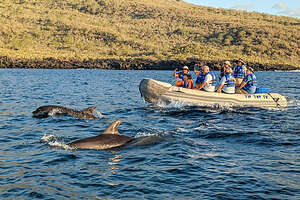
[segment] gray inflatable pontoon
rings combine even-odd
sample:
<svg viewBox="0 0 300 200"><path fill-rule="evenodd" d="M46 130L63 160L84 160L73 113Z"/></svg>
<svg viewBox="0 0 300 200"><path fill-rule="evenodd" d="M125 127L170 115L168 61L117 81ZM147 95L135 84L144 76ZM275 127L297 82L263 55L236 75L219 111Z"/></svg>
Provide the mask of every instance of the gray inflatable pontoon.
<svg viewBox="0 0 300 200"><path fill-rule="evenodd" d="M213 92L208 92L191 89L189 89L173 86L169 83L158 81L151 79L144 79L140 82L139 89L142 96L147 102L151 103L155 103L161 101L167 103L176 102L180 102L203 106L212 105L237 106L255 107L272 108L281 107L283 108L287 106L287 102L285 97L277 93L246 94L229 94Z"/></svg>

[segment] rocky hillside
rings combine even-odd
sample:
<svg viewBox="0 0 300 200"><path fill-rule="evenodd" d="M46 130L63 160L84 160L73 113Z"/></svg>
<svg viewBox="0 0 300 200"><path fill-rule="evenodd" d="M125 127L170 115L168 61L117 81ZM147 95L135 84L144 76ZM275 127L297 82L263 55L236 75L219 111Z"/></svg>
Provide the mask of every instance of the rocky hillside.
<svg viewBox="0 0 300 200"><path fill-rule="evenodd" d="M216 63L241 57L250 65L257 66L265 70L285 67L289 68L300 67L300 19L258 13L198 6L175 0L66 0L62 1L52 0L44 1L34 0L30 1L20 0L2 0L0 4L0 67L22 67L65 68L82 67L93 68L140 69L165 69L169 68L174 64L187 64L202 61Z"/></svg>

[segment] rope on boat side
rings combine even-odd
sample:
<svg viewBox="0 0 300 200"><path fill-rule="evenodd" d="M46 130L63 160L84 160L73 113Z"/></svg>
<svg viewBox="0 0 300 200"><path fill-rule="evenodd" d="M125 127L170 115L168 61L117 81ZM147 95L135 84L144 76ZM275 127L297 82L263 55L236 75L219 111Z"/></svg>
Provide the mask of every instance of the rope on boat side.
<svg viewBox="0 0 300 200"><path fill-rule="evenodd" d="M277 109L278 107L282 107L281 106L278 102L280 98L275 98L270 94L272 93L268 93L268 94L273 100L277 105Z"/></svg>

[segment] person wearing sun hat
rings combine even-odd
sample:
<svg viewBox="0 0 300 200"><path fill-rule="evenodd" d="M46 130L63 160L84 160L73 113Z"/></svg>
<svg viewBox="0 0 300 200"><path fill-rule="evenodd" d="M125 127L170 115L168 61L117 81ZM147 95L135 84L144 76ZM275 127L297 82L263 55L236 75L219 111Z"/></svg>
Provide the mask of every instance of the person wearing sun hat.
<svg viewBox="0 0 300 200"><path fill-rule="evenodd" d="M231 67L231 65L230 61L225 61L224 64L223 68L221 68L220 73L219 80L221 80L224 75L225 77L226 73L227 72L225 72L227 67Z"/></svg>
<svg viewBox="0 0 300 200"><path fill-rule="evenodd" d="M237 65L234 69L234 75L233 75L236 81L236 85L238 88L246 75L246 70L245 63L240 57L237 61Z"/></svg>
<svg viewBox="0 0 300 200"><path fill-rule="evenodd" d="M178 72L178 68L175 68L174 72L174 76L175 78L179 78L183 79L183 74L189 74L189 68L186 66L185 65L182 69L182 72Z"/></svg>
<svg viewBox="0 0 300 200"><path fill-rule="evenodd" d="M254 74L254 72L253 68L249 67L248 67L246 71L246 75L241 84L239 88L238 87L238 92L244 94L254 94L256 92L256 88L257 84L256 77Z"/></svg>
<svg viewBox="0 0 300 200"><path fill-rule="evenodd" d="M220 93L221 93L221 91L225 93L232 94L236 93L235 92L235 79L232 75L232 70L229 66L225 68L225 75L221 78L219 88L218 86L217 92Z"/></svg>
<svg viewBox="0 0 300 200"><path fill-rule="evenodd" d="M178 68L175 68L174 73L173 77L174 76L176 78L177 78L175 85L177 86L181 86L182 85L182 81L184 81L184 74L189 75L187 74L191 74L189 72L189 68L186 66L184 66L182 70L182 72L178 72Z"/></svg>

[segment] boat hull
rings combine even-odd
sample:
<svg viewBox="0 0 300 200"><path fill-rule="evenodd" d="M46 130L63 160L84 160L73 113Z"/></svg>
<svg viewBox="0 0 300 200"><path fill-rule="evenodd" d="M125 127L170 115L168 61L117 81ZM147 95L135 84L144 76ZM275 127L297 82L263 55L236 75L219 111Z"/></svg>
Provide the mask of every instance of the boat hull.
<svg viewBox="0 0 300 200"><path fill-rule="evenodd" d="M287 106L287 102L285 97L277 93L250 94L229 94L212 92L208 92L184 88L173 86L171 84L151 79L143 79L140 84L140 92L142 96L146 101L150 103L154 103L160 101L167 103L176 102L181 102L195 105L199 105L203 106L212 105L238 106L255 107L264 107L268 108L285 107Z"/></svg>

